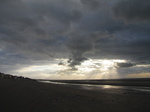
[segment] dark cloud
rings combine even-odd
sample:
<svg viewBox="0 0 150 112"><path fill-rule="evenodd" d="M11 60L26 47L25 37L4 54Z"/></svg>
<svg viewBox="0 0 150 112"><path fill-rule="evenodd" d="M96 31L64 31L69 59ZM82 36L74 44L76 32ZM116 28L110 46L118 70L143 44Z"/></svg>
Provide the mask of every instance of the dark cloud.
<svg viewBox="0 0 150 112"><path fill-rule="evenodd" d="M76 65L80 65L81 63L82 62L88 59L84 57L84 54L89 51L92 50L92 43L89 38L83 37L83 34L82 36L77 34L71 34L71 36L67 44L69 51L70 49L71 55L71 59L69 59L68 63L70 63L69 65L70 67L74 67Z"/></svg>
<svg viewBox="0 0 150 112"><path fill-rule="evenodd" d="M148 66L135 66L133 67L129 67L125 69L126 68L121 68L117 69L118 75L119 73L122 78L127 78L126 75L129 74L134 74L145 73L149 73L150 71L150 67ZM128 76L128 78L129 78L129 77Z"/></svg>
<svg viewBox="0 0 150 112"><path fill-rule="evenodd" d="M0 12L1 20L0 24L6 26L12 27L13 26L19 30L24 30L26 28L33 27L37 27L37 23L33 20L32 19L30 15L30 12L27 6L20 0L15 0L11 1L5 0L7 1L0 1L1 2L0 5L0 10L1 10Z"/></svg>
<svg viewBox="0 0 150 112"><path fill-rule="evenodd" d="M81 65L81 63L89 59L85 58L86 57L73 57L71 60L71 57L68 61L70 67L75 68L76 65Z"/></svg>
<svg viewBox="0 0 150 112"><path fill-rule="evenodd" d="M120 18L126 21L127 21L131 22L130 21L135 23L138 22L150 21L150 14L149 16L150 8L150 1L148 0L131 0L133 1L129 0L121 0L114 6L113 11L115 17Z"/></svg>
<svg viewBox="0 0 150 112"><path fill-rule="evenodd" d="M57 64L59 65L65 65L62 61Z"/></svg>
<svg viewBox="0 0 150 112"><path fill-rule="evenodd" d="M80 65L83 61L88 60L85 56L87 54L89 54L93 52L94 53L96 39L97 40L101 38L108 38L111 36L107 33L109 32L91 32L93 33L89 33L83 34L85 33L81 34L83 33L79 34L75 34L73 33L69 34L70 37L68 41L67 42L67 46L70 51L71 55L71 57L68 62L70 63L69 66L72 67L77 66L75 65Z"/></svg>
<svg viewBox="0 0 150 112"><path fill-rule="evenodd" d="M86 7L90 9L95 10L101 7L101 4L99 0L81 0L81 3Z"/></svg>
<svg viewBox="0 0 150 112"><path fill-rule="evenodd" d="M39 17L43 20L45 20L47 18L52 20L53 22L53 19L62 24L69 25L72 23L70 22L74 22L77 21L80 17L81 19L82 14L81 11L79 11L77 7L78 7L78 5L75 9L74 3L76 4L75 2L67 0L57 1L51 0L53 1L44 0L46 1L34 1L33 3L29 4L31 6L31 10L35 13L35 16Z"/></svg>
<svg viewBox="0 0 150 112"><path fill-rule="evenodd" d="M110 11L111 7L114 5L113 11L115 15L115 8L120 6L117 4L121 4L125 1L121 1L116 4L112 2L106 2L95 0L83 0L76 2L68 0L56 1L54 0L50 1L46 0L42 1L23 1L19 0L9 1L1 1L1 9L0 14L2 18L2 23L0 29L1 29L0 33L1 45L6 51L10 51L33 57L36 57L33 55L37 54L42 57L44 54L48 56L49 53L54 54L58 54L62 56L71 54L72 59L80 58L84 58L88 54L92 53L96 56L96 55L101 57L102 55L106 56L121 57L136 56L133 54L139 55L138 59L139 58L150 54L146 54L149 49L149 25L124 25L123 23L114 21L111 16ZM142 2L135 0L131 2L130 1L131 7L133 3L138 4ZM98 10L88 13L91 7L94 7ZM121 9L117 11L126 10L126 8L121 8ZM89 8L89 10L84 10L85 6ZM83 4L81 8L80 2ZM135 4L135 11L137 7ZM142 6L144 7L145 1ZM129 4L129 10L131 9ZM94 33L98 31L100 33ZM93 53L97 52L96 54Z"/></svg>
<svg viewBox="0 0 150 112"><path fill-rule="evenodd" d="M63 40L61 39L60 41L55 34L56 38L52 37L50 33L49 35L49 31L45 30L44 29L49 26L43 26L42 22L41 24L40 22L36 15L38 13L33 11L29 4L20 0L9 1L7 0L5 1L1 1L0 8L1 23L0 30L0 40L2 50L6 52L13 53L15 52L25 56L30 57L30 56L33 57L41 55L40 57L44 54L48 55L49 52L52 52L52 50L56 50L55 46ZM48 9L47 12L49 12Z"/></svg>
<svg viewBox="0 0 150 112"><path fill-rule="evenodd" d="M23 64L27 63L32 64L32 61L43 60L59 59L68 58L68 64L71 69L76 69L76 66L81 65L81 63L89 59L95 58L100 59L115 59L125 59L133 61L149 63L150 57L150 38L149 40L150 32L149 33L150 26L149 19L150 21L149 12L150 2L147 0L131 0L133 1L125 0L112 0L114 1L106 0L41 0L1 0L0 3L0 57L1 65L15 65L23 63ZM63 65L63 62L58 64ZM125 24L127 23L133 23L131 24Z"/></svg>
<svg viewBox="0 0 150 112"><path fill-rule="evenodd" d="M135 64L129 63L117 63L117 66L123 68L135 66Z"/></svg>

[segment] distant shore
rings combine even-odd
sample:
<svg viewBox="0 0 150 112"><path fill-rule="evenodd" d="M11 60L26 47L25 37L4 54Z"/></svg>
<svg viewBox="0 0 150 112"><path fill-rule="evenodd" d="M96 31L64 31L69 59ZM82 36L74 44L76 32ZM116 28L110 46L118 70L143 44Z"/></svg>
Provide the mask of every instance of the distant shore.
<svg viewBox="0 0 150 112"><path fill-rule="evenodd" d="M0 79L13 79L26 80L33 80L35 79L31 79L26 77L20 76L16 76L8 74L2 73L0 71Z"/></svg>
<svg viewBox="0 0 150 112"><path fill-rule="evenodd" d="M12 112L10 111L19 112L150 112L150 94L146 93L137 93L130 91L120 91L119 93L113 92L116 90L112 89L106 91L110 91L112 92L101 91L97 92L95 91L81 90L61 85L50 84L42 83L36 81L30 80L23 80L5 79L1 79L0 82L0 98L1 96L0 103L0 111L3 112Z"/></svg>

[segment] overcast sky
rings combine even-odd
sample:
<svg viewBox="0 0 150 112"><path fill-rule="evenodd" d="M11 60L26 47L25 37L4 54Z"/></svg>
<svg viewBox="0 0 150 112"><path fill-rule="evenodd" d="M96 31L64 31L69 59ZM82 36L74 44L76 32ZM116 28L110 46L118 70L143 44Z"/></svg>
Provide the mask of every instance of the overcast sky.
<svg viewBox="0 0 150 112"><path fill-rule="evenodd" d="M150 5L150 0L0 0L0 72L29 77L34 78L63 79L83 79L96 78L100 79L107 78L127 78L150 77Z"/></svg>

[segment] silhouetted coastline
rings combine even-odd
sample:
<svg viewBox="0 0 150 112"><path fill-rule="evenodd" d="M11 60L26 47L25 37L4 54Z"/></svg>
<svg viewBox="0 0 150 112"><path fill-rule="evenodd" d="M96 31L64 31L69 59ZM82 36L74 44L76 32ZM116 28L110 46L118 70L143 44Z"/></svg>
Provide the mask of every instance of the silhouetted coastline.
<svg viewBox="0 0 150 112"><path fill-rule="evenodd" d="M35 80L27 77L20 76L16 76L8 74L2 73L0 71L0 79L11 79L24 80Z"/></svg>

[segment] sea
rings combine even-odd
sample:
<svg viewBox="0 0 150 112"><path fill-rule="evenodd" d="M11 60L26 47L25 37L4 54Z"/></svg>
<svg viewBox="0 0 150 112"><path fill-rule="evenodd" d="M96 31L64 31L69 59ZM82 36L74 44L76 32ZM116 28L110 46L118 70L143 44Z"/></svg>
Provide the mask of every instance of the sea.
<svg viewBox="0 0 150 112"><path fill-rule="evenodd" d="M84 80L77 81L73 80L72 82L72 80L68 81L67 79L67 81L63 80L59 81L61 80L39 80L39 82L52 84L64 86L70 87L76 89L91 91L98 91L96 92L102 91L110 93L122 94L131 93L129 92L135 93L137 92L142 94L143 93L150 94L150 88L146 81L144 82L147 84L141 85L144 83L140 84L141 80L138 80L139 83L138 84L133 81L134 82L130 85L128 84L124 84L126 82L126 83L130 82L125 80L125 81L123 80L123 85L122 83L120 84L121 83L114 84L116 83L116 79L115 81L114 80L112 81L111 79L111 85L110 83L103 84L105 83L102 84L96 83L101 81L94 81L96 80L88 81L86 80L82 81ZM114 83L112 83L113 81L114 81ZM80 83L81 82L83 83Z"/></svg>

